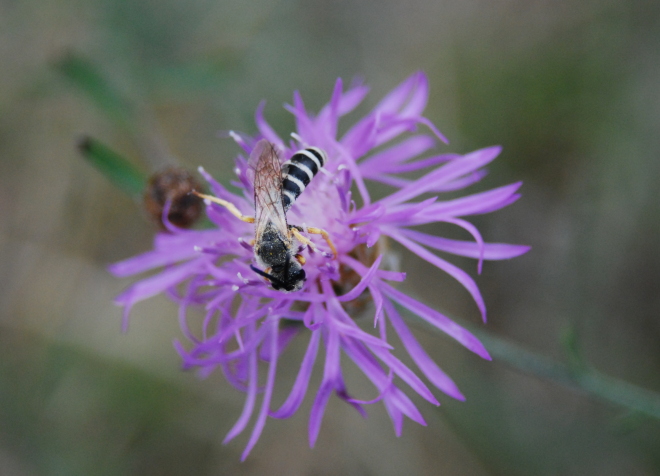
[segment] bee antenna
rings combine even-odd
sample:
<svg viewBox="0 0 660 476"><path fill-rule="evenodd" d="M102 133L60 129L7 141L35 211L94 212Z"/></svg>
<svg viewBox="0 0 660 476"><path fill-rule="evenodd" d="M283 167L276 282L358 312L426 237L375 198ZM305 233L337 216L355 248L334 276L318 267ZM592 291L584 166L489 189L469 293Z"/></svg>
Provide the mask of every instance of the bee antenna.
<svg viewBox="0 0 660 476"><path fill-rule="evenodd" d="M250 264L250 268L256 273L261 276L265 277L273 283L281 287L285 287L285 283L279 279L274 276L263 271Z"/></svg>

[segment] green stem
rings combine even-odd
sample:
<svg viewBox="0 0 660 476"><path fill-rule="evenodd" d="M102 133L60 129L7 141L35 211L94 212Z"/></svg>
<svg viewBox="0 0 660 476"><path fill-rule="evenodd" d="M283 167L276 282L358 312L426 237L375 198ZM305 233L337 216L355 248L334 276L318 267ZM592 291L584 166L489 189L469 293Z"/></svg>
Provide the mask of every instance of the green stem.
<svg viewBox="0 0 660 476"><path fill-rule="evenodd" d="M660 395L622 380L611 377L585 365L574 367L558 362L550 358L536 354L502 338L497 337L486 331L471 329L487 348L494 359L502 361L521 371L554 381L570 388L581 390L600 399L610 402L655 418L660 419Z"/></svg>
<svg viewBox="0 0 660 476"><path fill-rule="evenodd" d="M660 395L655 392L645 389L619 379L611 377L596 370L581 361L579 365L568 365L547 357L539 355L507 340L496 336L487 331L460 323L464 327L468 328L486 347L494 360L504 362L512 367L529 374L556 382L569 388L582 391L602 400L619 405L628 409L660 420ZM415 324L422 321L415 317ZM432 327L424 323L425 328Z"/></svg>

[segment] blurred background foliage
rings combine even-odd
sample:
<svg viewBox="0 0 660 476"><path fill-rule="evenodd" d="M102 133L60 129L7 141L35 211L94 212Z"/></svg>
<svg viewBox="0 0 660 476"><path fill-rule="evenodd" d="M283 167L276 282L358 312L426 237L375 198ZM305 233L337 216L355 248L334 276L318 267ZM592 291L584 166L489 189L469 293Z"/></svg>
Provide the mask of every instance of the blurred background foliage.
<svg viewBox="0 0 660 476"><path fill-rule="evenodd" d="M93 136L130 161L142 175L176 162L193 170L200 165L227 184L237 147L217 132L232 129L254 134L253 113L260 99L269 99L265 115L282 135L292 130L293 120L281 106L297 88L314 111L328 99L335 79L361 77L373 88L363 111L415 69L428 72L432 89L427 115L453 142L446 150L461 153L497 143L505 148L479 189L524 179L523 200L491 216L473 217L487 240L531 244L534 250L515 261L488 263L478 280L489 308L488 333L558 362L592 366L608 375L652 391L660 391L660 219L660 93L660 3L650 0L468 1L282 1L0 0L0 310L0 475L357 474L581 475L660 474L660 426L658 421L525 371L503 359L484 363L455 344L420 327L418 338L467 395L465 404L443 398L440 409L421 404L428 428L407 424L397 440L383 408L375 404L365 422L339 401L331 401L316 449L307 449L306 428L310 402L291 420L270 422L247 463L237 463L246 438L222 446L221 441L242 408L242 396L215 374L205 381L182 371L171 341L179 336L175 305L159 297L135 308L129 334L120 334L120 312L111 299L131 282L110 277L105 266L148 249L155 230L138 204L80 158L75 146L81 136ZM464 289L422 261L402 253L409 276L403 288L436 307L479 326L478 312ZM279 402L291 386L303 349L294 344L279 369ZM349 371L347 377L360 398L370 396L368 384ZM474 261L456 261L476 275Z"/></svg>

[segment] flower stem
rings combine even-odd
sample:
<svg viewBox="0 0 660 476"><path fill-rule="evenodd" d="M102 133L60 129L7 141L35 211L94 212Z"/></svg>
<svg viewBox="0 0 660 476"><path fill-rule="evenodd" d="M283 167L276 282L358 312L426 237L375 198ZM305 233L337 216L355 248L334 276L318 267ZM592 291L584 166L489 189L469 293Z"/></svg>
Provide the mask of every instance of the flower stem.
<svg viewBox="0 0 660 476"><path fill-rule="evenodd" d="M585 364L575 367L558 362L550 358L536 354L502 338L497 337L486 331L472 329L474 333L484 344L494 358L505 362L513 367L536 376L554 381L568 387L584 391L593 396L655 418L660 419L660 398L659 394L605 374Z"/></svg>
<svg viewBox="0 0 660 476"><path fill-rule="evenodd" d="M660 394L637 386L628 382L609 376L593 368L582 361L577 365L565 364L544 356L539 355L503 338L498 337L487 331L460 323L459 319L451 318L467 328L481 340L495 361L499 360L519 370L560 384L573 389L582 391L602 400L619 405L628 409L660 420ZM415 319L416 324L420 323L420 319ZM431 328L431 325L424 325L425 328Z"/></svg>

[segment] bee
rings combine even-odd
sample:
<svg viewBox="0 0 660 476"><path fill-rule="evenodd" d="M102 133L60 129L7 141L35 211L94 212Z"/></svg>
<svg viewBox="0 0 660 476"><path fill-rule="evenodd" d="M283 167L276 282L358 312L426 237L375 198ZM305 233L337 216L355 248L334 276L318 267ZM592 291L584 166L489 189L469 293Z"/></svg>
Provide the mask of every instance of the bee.
<svg viewBox="0 0 660 476"><path fill-rule="evenodd" d="M276 147L264 139L256 144L250 156L248 164L253 174L255 217L242 215L235 205L219 198L194 192L198 196L223 206L235 216L243 221L255 224L255 238L253 244L255 260L259 268L250 264L252 270L269 281L273 289L286 292L301 291L306 279L306 274L303 268L305 258L294 251L295 245L294 239L315 250L315 245L307 238L300 233L304 228L288 224L286 214L296 200L323 166L327 158L325 152L318 148L312 147L296 152L289 161L282 164ZM337 252L327 232L319 228L307 227L307 233L322 235L336 258Z"/></svg>

